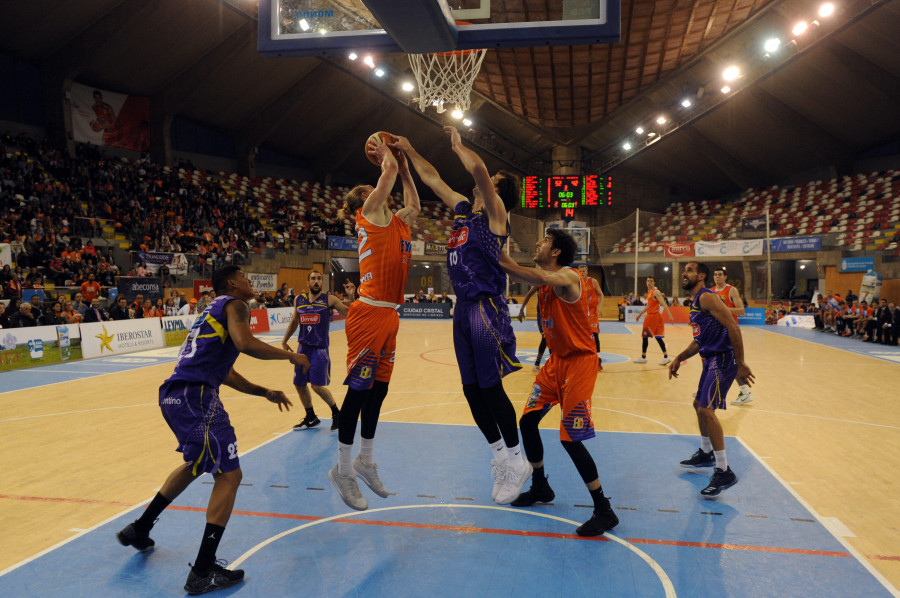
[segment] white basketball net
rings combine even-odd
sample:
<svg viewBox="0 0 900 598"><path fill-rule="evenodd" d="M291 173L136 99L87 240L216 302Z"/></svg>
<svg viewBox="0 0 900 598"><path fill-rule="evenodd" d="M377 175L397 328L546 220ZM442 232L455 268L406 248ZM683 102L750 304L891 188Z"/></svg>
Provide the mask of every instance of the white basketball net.
<svg viewBox="0 0 900 598"><path fill-rule="evenodd" d="M428 106L434 106L440 114L445 111L445 105L449 105L462 112L468 111L473 82L480 70L486 49L478 49L456 52L425 54L410 54L409 59L419 90L419 109L424 112Z"/></svg>

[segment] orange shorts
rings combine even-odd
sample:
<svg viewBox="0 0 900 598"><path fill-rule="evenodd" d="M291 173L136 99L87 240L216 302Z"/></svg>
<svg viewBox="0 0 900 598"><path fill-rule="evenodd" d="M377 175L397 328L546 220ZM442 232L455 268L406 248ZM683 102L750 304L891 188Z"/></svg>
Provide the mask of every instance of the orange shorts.
<svg viewBox="0 0 900 598"><path fill-rule="evenodd" d="M599 333L599 321L592 321L591 324L591 329L592 333Z"/></svg>
<svg viewBox="0 0 900 598"><path fill-rule="evenodd" d="M355 390L363 390L371 388L374 380L389 382L393 371L397 334L399 327L399 316L396 310L388 307L375 307L359 301L351 303L345 323L345 330L348 344L347 375L344 384Z"/></svg>
<svg viewBox="0 0 900 598"><path fill-rule="evenodd" d="M561 405L560 440L574 442L589 439L595 436L591 413L592 406L591 398L598 373L596 353L575 353L561 358L554 353L538 373L531 394L527 399L523 414L539 410L545 413L556 404Z"/></svg>
<svg viewBox="0 0 900 598"><path fill-rule="evenodd" d="M665 326L662 314L658 313L652 314L649 313L645 315L643 322L642 336L648 337L652 336L657 337L663 337L665 333Z"/></svg>

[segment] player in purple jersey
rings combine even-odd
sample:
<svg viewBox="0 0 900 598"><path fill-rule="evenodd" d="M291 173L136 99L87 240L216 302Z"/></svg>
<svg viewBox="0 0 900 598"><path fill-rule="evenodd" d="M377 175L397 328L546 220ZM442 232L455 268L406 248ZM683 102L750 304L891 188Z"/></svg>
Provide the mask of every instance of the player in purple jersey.
<svg viewBox="0 0 900 598"><path fill-rule="evenodd" d="M172 376L160 386L159 403L164 417L176 436L185 462L171 473L142 515L115 535L119 542L143 552L151 550L155 543L148 535L159 514L202 473L212 473L214 482L206 514L206 525L198 554L189 573L185 587L189 594L198 594L235 585L243 579L243 570L227 570L216 562L216 550L230 516L242 476L234 431L218 394L219 385L224 384L244 393L262 396L288 411L292 403L282 391L269 389L249 382L234 370L233 365L239 354L244 353L259 359L285 359L306 369L310 364L306 356L273 347L253 337L250 327L250 309L246 302L253 296L252 283L238 266L227 266L213 274L212 283L217 296L197 319L181 348L179 358Z"/></svg>
<svg viewBox="0 0 900 598"><path fill-rule="evenodd" d="M715 467L714 472L709 483L700 493L705 498L715 497L738 482L738 478L728 465L725 450L723 429L716 415L716 409L726 409L725 397L736 376L750 384L754 381L753 374L745 362L741 332L730 311L719 295L705 286L711 275L705 263L688 262L682 275L682 287L691 296L690 319L693 335L692 343L669 364L669 378L676 377L681 363L699 352L703 364L698 390L693 405L696 411L701 437L701 448L690 458L680 463L685 468Z"/></svg>
<svg viewBox="0 0 900 598"><path fill-rule="evenodd" d="M434 167L416 151L404 136L391 146L405 152L422 179L455 214L447 252L449 274L458 301L453 315L454 345L465 395L475 422L490 446L494 479L492 499L499 504L508 504L517 498L530 472L530 467L521 454L515 410L502 385L502 377L522 367L515 355L515 339L505 298L506 275L497 262L509 234L507 214L519 201L519 182L509 173L501 171L491 176L479 155L464 146L455 127L444 128L451 141L451 147L476 182L473 203L451 189L441 178Z"/></svg>
<svg viewBox="0 0 900 598"><path fill-rule="evenodd" d="M293 316L282 342L282 348L291 352L289 341L295 330L299 327L297 352L308 356L310 363L308 373L299 367L295 367L294 384L306 413L304 419L292 429L303 430L317 426L321 423L315 413L307 382L311 385L313 390L330 407L332 414L331 431L338 430L339 410L331 393L327 387L330 382L329 325L331 321L331 310L335 309L343 315L347 315L348 307L335 296L323 291L323 273L313 269L308 276L308 292L296 296Z"/></svg>

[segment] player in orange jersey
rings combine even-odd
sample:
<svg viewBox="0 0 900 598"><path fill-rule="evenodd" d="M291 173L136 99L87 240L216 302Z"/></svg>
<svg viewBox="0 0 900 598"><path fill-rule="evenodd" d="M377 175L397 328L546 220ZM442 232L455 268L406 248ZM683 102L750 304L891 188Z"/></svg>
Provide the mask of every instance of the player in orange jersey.
<svg viewBox="0 0 900 598"><path fill-rule="evenodd" d="M713 270L713 279L715 284L713 290L723 301L731 313L736 323L738 323L738 316L745 314L745 307L743 301L737 288L727 283L727 278L725 268L720 267ZM739 394L731 404L737 406L743 405L754 400L749 385L746 380L738 377L737 381L739 385Z"/></svg>
<svg viewBox="0 0 900 598"><path fill-rule="evenodd" d="M599 317L604 296L601 289L601 286L597 280L588 276L588 264L579 264L578 271L587 284L585 289L587 294L587 299L591 329L598 358L598 371L602 371L602 359L599 354L600 353L599 338Z"/></svg>
<svg viewBox="0 0 900 598"><path fill-rule="evenodd" d="M650 336L654 337L662 349L664 356L659 365L665 365L671 362L664 342L665 326L660 309L660 306L664 308L671 321L675 321L669 309L664 295L655 285L655 280L654 276L647 276L646 283L648 289L647 300L647 305L639 314L635 320L639 321L647 313L642 329L642 357L633 361L637 363L647 363L646 355Z"/></svg>
<svg viewBox="0 0 900 598"><path fill-rule="evenodd" d="M410 226L416 219L420 210L419 198L405 158L399 153L399 162L388 146L370 139L366 149L369 154L377 158L382 170L377 186L361 185L350 190L345 197L344 213L355 215L359 247L360 283L357 300L350 305L345 325L348 347L346 386L348 390L340 411L338 464L327 475L347 506L364 511L368 506L357 485L355 477L360 477L372 491L384 498L388 493L378 475L373 456L374 434L393 369L399 318L396 308L403 300L403 292L411 262L411 239ZM395 214L390 211L390 198L398 173L402 182L404 193L404 206ZM354 436L361 415L360 450L356 458L351 460Z"/></svg>
<svg viewBox="0 0 900 598"><path fill-rule="evenodd" d="M520 420L521 436L526 455L533 468L531 488L512 502L512 506L527 506L552 501L555 496L544 474L543 447L538 428L541 420L554 405L559 404L561 408L560 439L591 495L594 506L593 516L576 530L581 536L597 536L615 527L619 522L602 490L595 462L582 442L595 436L591 415L591 398L598 373L587 308L586 283L570 265L577 249L576 241L565 230L547 229L547 235L537 243L534 261L538 267L533 269L519 266L506 253L500 256L500 265L511 277L533 285L541 285L538 293L540 312L547 342L551 355L546 365L540 370Z"/></svg>

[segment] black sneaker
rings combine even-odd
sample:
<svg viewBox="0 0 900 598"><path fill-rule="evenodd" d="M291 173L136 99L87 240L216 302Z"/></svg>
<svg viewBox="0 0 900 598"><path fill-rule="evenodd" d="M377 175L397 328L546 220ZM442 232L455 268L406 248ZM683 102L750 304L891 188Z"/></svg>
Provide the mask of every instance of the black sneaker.
<svg viewBox="0 0 900 598"><path fill-rule="evenodd" d="M588 537L601 535L606 531L610 530L617 526L620 521L610 506L608 506L603 511L599 512L595 511L589 520L576 529L576 533L580 536Z"/></svg>
<svg viewBox="0 0 900 598"><path fill-rule="evenodd" d="M699 448L692 456L690 459L681 461L680 466L687 468L701 468L714 467L716 462L714 452L705 453Z"/></svg>
<svg viewBox="0 0 900 598"><path fill-rule="evenodd" d="M150 550L154 547L155 543L149 536L149 532L143 534L139 534L133 522L115 534L116 539L124 546L132 546L140 552L146 552Z"/></svg>
<svg viewBox="0 0 900 598"><path fill-rule="evenodd" d="M299 423L292 428L295 430L304 430L312 428L319 425L322 422L315 416L311 417L307 416Z"/></svg>
<svg viewBox="0 0 900 598"><path fill-rule="evenodd" d="M334 413L332 416L332 422L330 428L331 431L335 431L338 430L339 426L339 411L338 413Z"/></svg>
<svg viewBox="0 0 900 598"><path fill-rule="evenodd" d="M549 503L554 500L555 494L551 487L545 483L543 487L536 487L533 483L529 490L520 494L518 498L511 502L511 506L522 507L528 507L538 503Z"/></svg>
<svg viewBox="0 0 900 598"><path fill-rule="evenodd" d="M244 577L244 571L239 569L233 571L225 568L219 563L225 563L225 561L216 561L207 571L204 575L199 575L191 569L184 588L190 595L196 595L230 587L242 581Z"/></svg>
<svg viewBox="0 0 900 598"><path fill-rule="evenodd" d="M733 486L738 482L738 478L734 472L729 467L725 470L716 467L707 487L701 490L700 494L704 497L713 497L717 496L724 490Z"/></svg>

